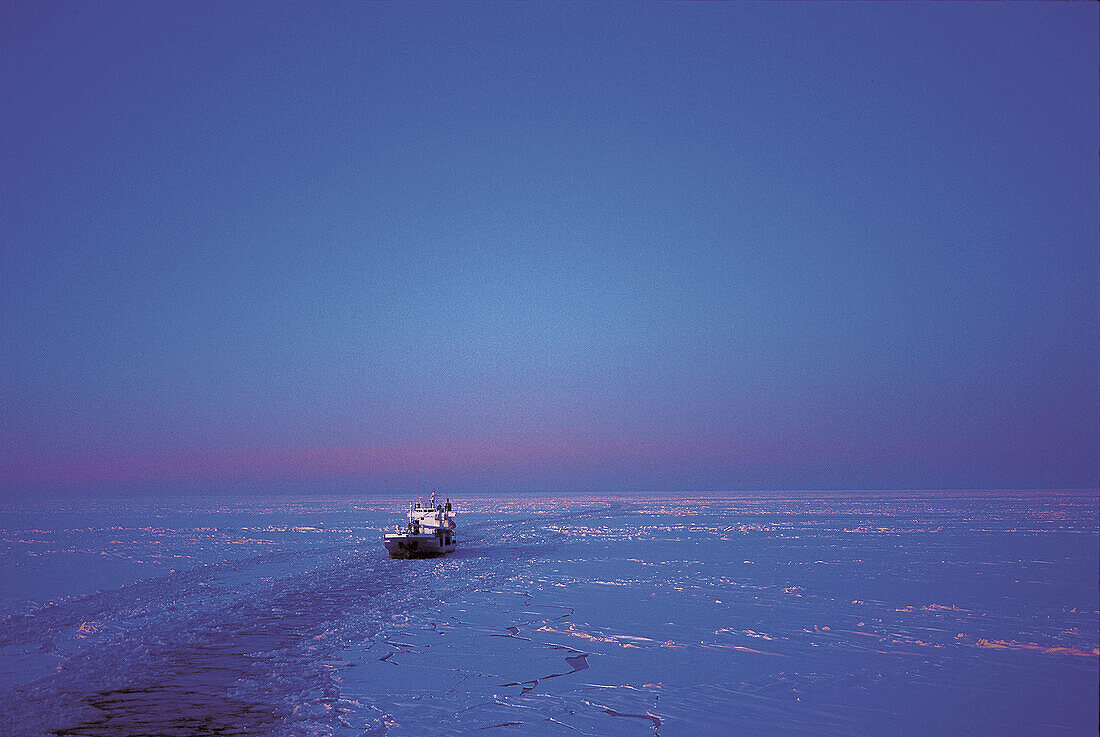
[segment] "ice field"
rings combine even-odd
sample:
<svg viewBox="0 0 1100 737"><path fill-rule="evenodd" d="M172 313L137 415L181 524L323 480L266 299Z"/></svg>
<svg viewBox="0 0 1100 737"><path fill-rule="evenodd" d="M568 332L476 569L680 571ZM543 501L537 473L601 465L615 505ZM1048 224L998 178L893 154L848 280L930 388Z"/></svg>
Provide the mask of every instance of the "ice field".
<svg viewBox="0 0 1100 737"><path fill-rule="evenodd" d="M7 735L385 735L389 737L435 735L1094 735L1097 729L1098 641L1098 537L1096 492L805 492L756 494L455 496L460 548L442 560L389 560L380 544L381 531L401 521L408 498L218 498L129 502L8 501L0 509L0 733Z"/></svg>

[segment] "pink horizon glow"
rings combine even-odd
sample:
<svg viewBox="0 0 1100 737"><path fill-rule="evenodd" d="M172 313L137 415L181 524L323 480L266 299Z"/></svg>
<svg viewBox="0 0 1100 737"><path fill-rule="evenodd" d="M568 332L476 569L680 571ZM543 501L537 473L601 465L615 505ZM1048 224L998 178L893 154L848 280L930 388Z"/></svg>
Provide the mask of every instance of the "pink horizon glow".
<svg viewBox="0 0 1100 737"><path fill-rule="evenodd" d="M147 451L124 453L84 453L16 456L0 466L0 485L62 483L129 482L183 480L317 479L354 476L424 474L479 471L537 471L553 465L573 469L603 466L633 466L722 462L734 458L775 461L791 454L787 443L766 443L749 439L738 441L541 439L537 438L488 438L469 440L293 448L256 447Z"/></svg>

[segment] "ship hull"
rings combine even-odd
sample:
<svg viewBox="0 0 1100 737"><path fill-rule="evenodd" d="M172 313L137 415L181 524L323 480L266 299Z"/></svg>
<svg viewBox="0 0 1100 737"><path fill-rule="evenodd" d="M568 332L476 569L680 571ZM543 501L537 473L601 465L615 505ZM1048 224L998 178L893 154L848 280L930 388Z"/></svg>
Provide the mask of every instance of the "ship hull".
<svg viewBox="0 0 1100 737"><path fill-rule="evenodd" d="M455 543L441 544L439 538L434 535L425 535L391 534L385 536L384 545L390 557L398 559L425 558L439 557L451 552L456 548Z"/></svg>

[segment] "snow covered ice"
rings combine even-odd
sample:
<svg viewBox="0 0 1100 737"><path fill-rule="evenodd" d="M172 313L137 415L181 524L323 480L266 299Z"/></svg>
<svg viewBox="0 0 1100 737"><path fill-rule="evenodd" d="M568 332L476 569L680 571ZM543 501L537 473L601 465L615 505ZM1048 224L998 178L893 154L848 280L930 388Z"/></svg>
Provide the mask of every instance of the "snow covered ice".
<svg viewBox="0 0 1100 737"><path fill-rule="evenodd" d="M0 732L8 735L510 735L1095 735L1098 675L1098 538L1096 492L838 493L456 496L459 550L443 559L390 560L381 545L381 532L402 519L409 498L216 498L151 502L9 502L0 513L0 689L5 697Z"/></svg>

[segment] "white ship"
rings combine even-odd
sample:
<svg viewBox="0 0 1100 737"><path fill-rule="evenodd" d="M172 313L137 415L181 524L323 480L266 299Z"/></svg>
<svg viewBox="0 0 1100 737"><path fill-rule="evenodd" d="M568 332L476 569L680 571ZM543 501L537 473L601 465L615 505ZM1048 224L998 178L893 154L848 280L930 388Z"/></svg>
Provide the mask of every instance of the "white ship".
<svg viewBox="0 0 1100 737"><path fill-rule="evenodd" d="M452 514L452 505L449 498L442 504L437 504L434 490L427 505L422 505L418 499L410 508L408 514L408 521L404 528L398 525L395 533L384 533L384 545L391 558L424 558L440 556L453 551L456 547L455 524Z"/></svg>

